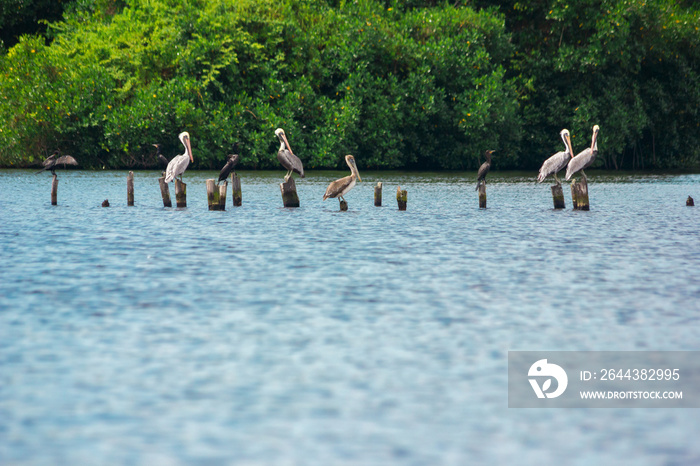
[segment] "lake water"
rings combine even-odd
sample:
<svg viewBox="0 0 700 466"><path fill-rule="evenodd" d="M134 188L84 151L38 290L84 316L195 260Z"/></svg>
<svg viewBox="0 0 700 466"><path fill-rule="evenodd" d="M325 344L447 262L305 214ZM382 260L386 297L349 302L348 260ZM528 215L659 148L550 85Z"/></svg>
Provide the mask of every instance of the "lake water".
<svg viewBox="0 0 700 466"><path fill-rule="evenodd" d="M188 209L163 209L155 172L135 172L136 207L126 207L126 172L59 171L58 206L50 206L50 175L21 170L0 170L0 464L407 464L411 465L524 464L691 464L700 462L700 415L694 409L508 409L507 360L508 350L700 350L700 209L684 206L688 194L700 200L700 175L653 175L589 172L591 212L572 211L568 184L564 189L568 210L553 211L549 183L536 185L532 173L489 174L488 209L479 210L473 173L443 174L361 173L363 179L347 197L349 212L339 212L337 200L320 201L329 181L348 173L316 172L297 182L301 208L283 209L278 185L284 173L242 172L243 207L233 208L229 192L226 212L208 212L204 181L215 173L187 172ZM408 211L396 210L396 185L408 190ZM372 206L375 182L384 181L384 208Z"/></svg>

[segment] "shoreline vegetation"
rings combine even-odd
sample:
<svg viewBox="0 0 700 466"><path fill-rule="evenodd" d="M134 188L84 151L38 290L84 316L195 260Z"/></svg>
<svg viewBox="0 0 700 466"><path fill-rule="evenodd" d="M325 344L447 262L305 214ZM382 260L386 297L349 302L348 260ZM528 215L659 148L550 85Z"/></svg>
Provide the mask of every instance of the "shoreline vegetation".
<svg viewBox="0 0 700 466"><path fill-rule="evenodd" d="M344 155L355 154L359 170L475 171L486 148L494 149L493 170L536 171L545 159L560 149L559 130L570 129L575 154L587 146L593 124L600 125L599 154L593 169L692 172L700 168L700 6L691 1L657 0L584 0L577 2L458 1L218 0L90 0L86 1L8 0L0 8L0 168L36 168L56 148L75 157L83 169L157 169L153 143L160 143L168 160L183 151L176 134L190 132L195 170L219 170L234 141L241 144L241 170L278 170L276 128L283 127L293 149L308 170L345 170Z"/></svg>

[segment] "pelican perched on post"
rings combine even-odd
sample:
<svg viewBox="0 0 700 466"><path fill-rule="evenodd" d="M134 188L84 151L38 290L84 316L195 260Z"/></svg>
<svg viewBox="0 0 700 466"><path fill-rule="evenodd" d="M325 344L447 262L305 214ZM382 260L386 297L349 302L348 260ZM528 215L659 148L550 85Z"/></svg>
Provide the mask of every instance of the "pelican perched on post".
<svg viewBox="0 0 700 466"><path fill-rule="evenodd" d="M73 165L78 165L77 161L70 155L59 156L60 154L60 150L56 150L55 152L42 162L43 168L35 173L36 174L40 173L46 170L51 170L52 175L56 175L55 171L58 165L63 163L64 167L68 164Z"/></svg>
<svg viewBox="0 0 700 466"><path fill-rule="evenodd" d="M566 174L566 178L567 182L576 172L581 171L583 178L587 180L584 169L589 167L595 160L598 152L597 143L597 138L599 130L599 126L594 124L591 146L585 149L574 157L568 162Z"/></svg>
<svg viewBox="0 0 700 466"><path fill-rule="evenodd" d="M302 162L292 151L287 140L284 130L279 127L275 132L281 144L277 156L278 160L284 168L288 170L288 171L285 177L285 183L289 178L293 172L297 172L303 179L305 175Z"/></svg>
<svg viewBox="0 0 700 466"><path fill-rule="evenodd" d="M185 154L175 156L169 163L168 163L164 182L168 183L179 176L182 183L182 176L191 161L193 162L192 151L191 153L190 137L188 132L183 132L178 136L185 148Z"/></svg>
<svg viewBox="0 0 700 466"><path fill-rule="evenodd" d="M573 156L573 152L571 146L569 130L564 129L559 133L565 145L565 151L558 152L546 160L540 169L537 182L539 183L543 182L549 175L554 175L557 185L561 185L560 181L557 177L557 173L567 166L570 160Z"/></svg>
<svg viewBox="0 0 700 466"><path fill-rule="evenodd" d="M491 164L491 157L495 150L486 150L485 155L487 160L481 165L478 171L477 177L477 181L476 190L478 190L482 182L485 184L485 178L487 174L490 170Z"/></svg>
<svg viewBox="0 0 700 466"><path fill-rule="evenodd" d="M354 157L351 155L346 155L345 160L351 171L351 175L341 178L330 183L323 197L324 202L328 198L334 198L339 197L341 201L345 201L343 196L349 192L355 185L357 181L361 181Z"/></svg>
<svg viewBox="0 0 700 466"><path fill-rule="evenodd" d="M221 169L220 173L217 184L225 180L234 169L238 162L240 157L238 153L239 152L238 141L233 146L233 154L229 154L227 157L228 160L224 167Z"/></svg>

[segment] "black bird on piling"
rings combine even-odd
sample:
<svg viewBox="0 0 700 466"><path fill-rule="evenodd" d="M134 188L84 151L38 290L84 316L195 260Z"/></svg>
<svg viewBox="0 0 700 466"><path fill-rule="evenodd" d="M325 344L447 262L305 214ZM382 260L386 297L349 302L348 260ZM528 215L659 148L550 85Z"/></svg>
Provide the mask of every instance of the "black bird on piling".
<svg viewBox="0 0 700 466"><path fill-rule="evenodd" d="M169 162L165 156L161 154L161 144L155 143L157 144L152 144L156 149L157 151L155 155L160 164L162 168L162 173L164 177L165 172L165 168L166 169Z"/></svg>
<svg viewBox="0 0 700 466"><path fill-rule="evenodd" d="M228 160L224 167L221 169L217 184L227 179L229 175L232 171L235 173L234 169L239 161L240 157L238 153L239 151L239 145L237 141L233 145L233 154L226 155Z"/></svg>
<svg viewBox="0 0 700 466"><path fill-rule="evenodd" d="M52 175L56 175L55 171L59 164L67 165L78 165L77 161L73 157L69 155L60 156L60 150L56 150L53 154L48 157L42 164L43 168L35 173L36 174L40 173L47 170L51 171Z"/></svg>
<svg viewBox="0 0 700 466"><path fill-rule="evenodd" d="M485 184L485 180L486 176L490 169L491 165L491 155L496 151L492 150L486 150L485 155L487 160L481 165L478 171L477 180L476 190L478 190L482 182Z"/></svg>

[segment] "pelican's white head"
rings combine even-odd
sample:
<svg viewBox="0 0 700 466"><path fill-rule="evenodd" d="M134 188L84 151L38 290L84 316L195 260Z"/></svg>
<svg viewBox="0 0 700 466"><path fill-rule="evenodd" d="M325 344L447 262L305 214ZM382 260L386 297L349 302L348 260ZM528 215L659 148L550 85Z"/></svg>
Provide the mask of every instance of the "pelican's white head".
<svg viewBox="0 0 700 466"><path fill-rule="evenodd" d="M354 157L351 155L346 155L345 158L347 164L351 170L352 173L356 176L358 181L362 181L361 180Z"/></svg>
<svg viewBox="0 0 700 466"><path fill-rule="evenodd" d="M275 130L275 134L278 138L280 140L281 144L280 150L282 150L286 148L288 150L293 154L293 152L289 144L284 131L282 128L279 128Z"/></svg>
<svg viewBox="0 0 700 466"><path fill-rule="evenodd" d="M185 131L185 132L180 133L178 137L184 146L186 151L186 155L188 155L192 163L193 159L190 142L190 137L189 133Z"/></svg>
<svg viewBox="0 0 700 466"><path fill-rule="evenodd" d="M572 146L571 147L570 135L569 131L567 129L563 129L560 133L561 136L564 142L566 147L566 151L569 153L570 157L574 157Z"/></svg>

